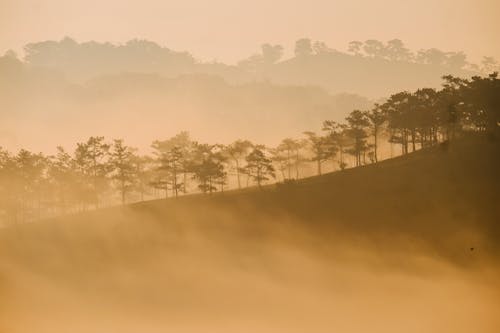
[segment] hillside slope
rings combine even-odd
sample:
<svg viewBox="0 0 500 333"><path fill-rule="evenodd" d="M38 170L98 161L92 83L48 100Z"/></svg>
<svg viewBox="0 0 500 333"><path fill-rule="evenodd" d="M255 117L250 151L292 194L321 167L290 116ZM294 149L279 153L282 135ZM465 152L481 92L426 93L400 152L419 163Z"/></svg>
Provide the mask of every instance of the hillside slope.
<svg viewBox="0 0 500 333"><path fill-rule="evenodd" d="M499 192L499 143L481 138L468 138L452 144L367 166L303 180L296 183L207 196L199 195L142 203L120 208L112 208L4 230L0 234L0 331L11 332L256 332L402 332L494 332L500 323L496 315L500 309L498 278L500 219Z"/></svg>

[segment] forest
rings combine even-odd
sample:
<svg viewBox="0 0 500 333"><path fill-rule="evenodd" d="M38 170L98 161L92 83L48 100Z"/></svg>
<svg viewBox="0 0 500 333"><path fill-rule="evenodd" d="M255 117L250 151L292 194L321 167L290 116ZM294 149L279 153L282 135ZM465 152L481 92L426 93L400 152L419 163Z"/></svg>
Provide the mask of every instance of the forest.
<svg viewBox="0 0 500 333"><path fill-rule="evenodd" d="M324 120L321 132L305 131L301 137L285 138L277 146L271 147L240 138L230 144L204 143L192 139L186 130L166 140L156 140L151 144L152 154L141 154L133 147L128 146L123 139L108 140L102 136L93 136L77 144L72 152L58 146L56 154L51 155L23 150L12 152L0 148L0 224L9 225L114 205L167 197L176 197L192 193L209 194L253 186L260 188L275 182L293 184L294 180L311 175L310 166L320 176L326 169L331 172L378 162L381 158L381 147L390 147L390 157L407 154L428 147L443 145L469 133L481 133L491 138L498 138L500 121L500 80L496 71L488 76L465 79L450 75L444 76L441 89L423 88L412 92L404 91L393 94L386 100L367 110L352 110L344 121Z"/></svg>

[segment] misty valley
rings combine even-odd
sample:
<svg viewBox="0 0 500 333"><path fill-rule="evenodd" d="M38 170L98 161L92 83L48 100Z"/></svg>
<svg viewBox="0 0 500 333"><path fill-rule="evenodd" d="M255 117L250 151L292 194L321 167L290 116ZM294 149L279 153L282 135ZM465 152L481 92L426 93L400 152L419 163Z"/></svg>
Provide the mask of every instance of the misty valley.
<svg viewBox="0 0 500 333"><path fill-rule="evenodd" d="M61 39L26 43L22 52L7 51L0 59L0 333L96 333L215 332L219 333L446 332L499 332L500 320L500 64L491 56L474 63L461 51L442 51L436 48L409 49L401 39L350 41L345 52L310 38L298 38L290 51L278 43L263 43L259 51L233 64L203 60L188 52L174 50L147 39L132 39L125 43L94 41L81 42L67 36ZM133 16L150 17L140 11Z"/></svg>

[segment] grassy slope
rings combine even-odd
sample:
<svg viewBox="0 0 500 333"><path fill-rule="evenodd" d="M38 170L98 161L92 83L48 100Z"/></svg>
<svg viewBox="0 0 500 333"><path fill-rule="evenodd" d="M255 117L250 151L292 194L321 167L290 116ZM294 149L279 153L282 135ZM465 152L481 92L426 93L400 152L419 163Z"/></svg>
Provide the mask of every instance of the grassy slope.
<svg viewBox="0 0 500 333"><path fill-rule="evenodd" d="M173 199L152 201L65 217L35 225L24 226L6 232L5 238L14 233L21 237L38 239L40 235L59 238L61 228L71 233L71 229L93 233L95 228L102 231L111 228L136 230L141 228L141 220L147 225L160 225L167 230L189 226L205 232L219 229L225 232L247 232L251 235L258 230L261 236L271 236L267 232L285 225L322 238L328 243L330 235L353 235L391 247L386 240L389 235L400 236L434 249L436 254L458 259L464 251L471 247L480 248L495 256L500 252L500 177L500 144L481 138L468 138L447 146L441 146L370 165L301 180L297 183L264 187L262 191L255 188L239 191L231 191L210 196L194 195Z"/></svg>
<svg viewBox="0 0 500 333"><path fill-rule="evenodd" d="M308 231L321 233L330 231L352 233L363 235L376 241L378 236L385 240L387 235L404 235L416 241L426 243L444 256L458 256L470 247L481 248L496 256L499 250L500 230L500 145L483 138L472 137L449 145L445 145L385 161L372 165L305 179L291 185L269 186L262 190L235 191L209 196L192 196L176 200L141 203L131 207L135 212L154 211L165 220L175 220L175 215L179 212L195 210L188 215L201 223L216 220L212 213L222 211L244 223L252 224L254 220L274 218L278 221L284 216L299 223ZM198 212L206 210L206 214L198 216Z"/></svg>

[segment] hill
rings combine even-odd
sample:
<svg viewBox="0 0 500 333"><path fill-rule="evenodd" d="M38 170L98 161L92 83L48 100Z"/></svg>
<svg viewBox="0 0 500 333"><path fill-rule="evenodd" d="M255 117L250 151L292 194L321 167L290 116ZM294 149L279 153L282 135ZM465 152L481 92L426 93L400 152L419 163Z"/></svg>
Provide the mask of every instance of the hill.
<svg viewBox="0 0 500 333"><path fill-rule="evenodd" d="M112 208L4 230L0 235L0 328L10 332L106 332L215 331L220 332L329 332L333 330L383 332L494 332L499 323L496 314L500 310L498 280L500 221L498 170L500 166L499 143L482 137L469 137L446 145L371 165L265 188L228 192L210 196L196 195L136 204L121 208Z"/></svg>

